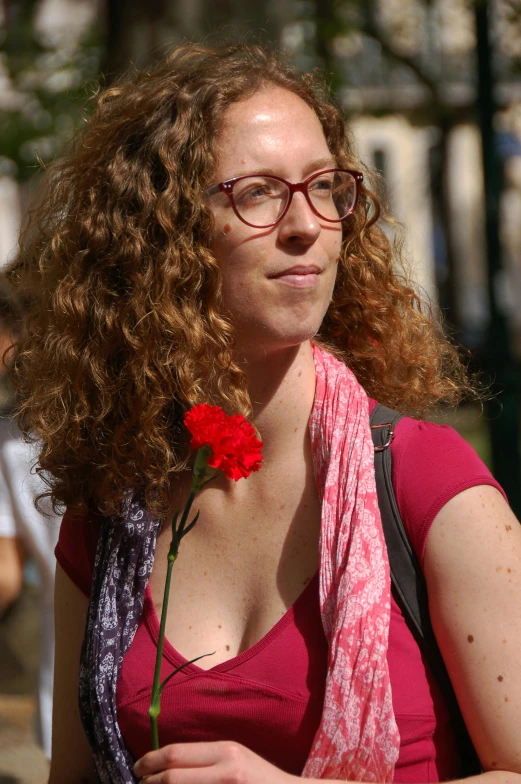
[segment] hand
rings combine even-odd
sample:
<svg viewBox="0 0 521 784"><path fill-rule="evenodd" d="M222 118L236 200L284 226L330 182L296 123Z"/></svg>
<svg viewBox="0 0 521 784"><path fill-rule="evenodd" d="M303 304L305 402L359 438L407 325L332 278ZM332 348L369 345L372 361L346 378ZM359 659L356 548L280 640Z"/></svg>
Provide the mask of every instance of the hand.
<svg viewBox="0 0 521 784"><path fill-rule="evenodd" d="M231 741L220 741L216 742L205 742L172 744L146 754L135 763L134 770L135 774L147 780L147 784L289 784L299 778L282 771L242 745Z"/></svg>

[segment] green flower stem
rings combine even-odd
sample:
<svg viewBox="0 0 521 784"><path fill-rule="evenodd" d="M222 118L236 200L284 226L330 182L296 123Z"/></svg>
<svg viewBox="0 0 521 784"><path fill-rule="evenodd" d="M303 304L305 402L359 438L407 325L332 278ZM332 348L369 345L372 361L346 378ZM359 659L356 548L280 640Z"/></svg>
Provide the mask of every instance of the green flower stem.
<svg viewBox="0 0 521 784"><path fill-rule="evenodd" d="M184 534L184 530L187 519L191 509L192 504L199 487L194 487L194 481L192 485L187 502L183 511L183 514L176 533L173 528L173 536L168 557L170 562L172 550L175 538L175 557L173 557L172 562L176 559L180 540Z"/></svg>
<svg viewBox="0 0 521 784"><path fill-rule="evenodd" d="M162 657L164 642L167 612L172 570L176 555L171 559L169 551L167 571L164 593L156 658L151 703L148 712L151 724L153 749L159 749L158 724L158 719L160 712L160 681Z"/></svg>
<svg viewBox="0 0 521 784"><path fill-rule="evenodd" d="M177 513L174 517L172 525L172 538L168 555L167 573L165 583L158 641L155 666L151 701L148 713L151 724L153 750L159 749L158 718L160 714L161 690L160 685L161 667L170 589L172 569L178 555L180 539L183 535L184 529L197 489L192 486L178 529L176 529Z"/></svg>

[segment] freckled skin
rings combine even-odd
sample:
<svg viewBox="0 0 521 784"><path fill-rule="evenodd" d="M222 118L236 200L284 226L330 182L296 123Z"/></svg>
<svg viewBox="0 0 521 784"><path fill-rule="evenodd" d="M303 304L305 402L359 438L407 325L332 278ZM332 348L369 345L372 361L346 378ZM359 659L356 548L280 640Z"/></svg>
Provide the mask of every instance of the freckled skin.
<svg viewBox="0 0 521 784"><path fill-rule="evenodd" d="M335 281L342 240L342 224L321 222L313 212L302 194L296 193L290 207L280 224L267 229L257 229L247 226L235 215L225 194L210 196L208 203L216 219L213 250L222 275L224 305L237 330L237 348L256 346L256 351L264 353L283 347L297 346L310 339L317 333L330 302ZM258 92L248 99L233 105L226 112L222 130L216 141L217 161L213 182L217 183L233 177L269 169L290 182L301 182L311 174L327 167L321 161L333 161L319 120L310 107L300 98L284 89L272 86ZM282 284L274 276L296 265L314 266L321 270L315 286L297 290Z"/></svg>

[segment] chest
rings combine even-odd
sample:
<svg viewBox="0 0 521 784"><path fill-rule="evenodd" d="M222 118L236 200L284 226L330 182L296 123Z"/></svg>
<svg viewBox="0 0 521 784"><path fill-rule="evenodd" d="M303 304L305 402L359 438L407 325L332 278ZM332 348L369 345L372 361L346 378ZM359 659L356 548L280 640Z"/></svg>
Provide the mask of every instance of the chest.
<svg viewBox="0 0 521 784"><path fill-rule="evenodd" d="M213 650L215 654L198 662L198 666L208 669L241 653L264 637L297 599L318 569L318 544L320 528L320 505L313 478L304 468L293 472L292 481L265 481L260 489L254 486L239 499L229 497L217 487L207 488L198 495L194 504L194 513L199 511L198 523L182 540L172 574L166 629L167 639L187 660ZM170 531L167 527L158 538L155 561L150 583L153 603L158 617L162 607Z"/></svg>

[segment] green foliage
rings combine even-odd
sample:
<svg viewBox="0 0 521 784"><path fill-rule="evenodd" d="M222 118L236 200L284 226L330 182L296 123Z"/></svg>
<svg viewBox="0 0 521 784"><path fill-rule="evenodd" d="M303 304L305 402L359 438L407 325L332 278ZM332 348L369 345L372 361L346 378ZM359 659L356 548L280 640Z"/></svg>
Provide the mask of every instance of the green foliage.
<svg viewBox="0 0 521 784"><path fill-rule="evenodd" d="M289 48L302 71L318 65L327 74L332 90L340 99L344 88L367 90L380 89L380 105L367 105L364 110L373 113L395 111L391 98L387 105L382 97L382 88L390 87L389 96L400 88L407 88L422 111L422 120L436 124L446 107L446 86L465 84L471 92L475 81L474 8L477 0L457 0L445 5L443 14L432 0L296 0L297 20L290 33ZM521 65L521 0L487 0L494 34L494 67L497 79L506 84L517 80Z"/></svg>
<svg viewBox="0 0 521 784"><path fill-rule="evenodd" d="M39 167L39 162L45 164L55 157L77 127L81 124L85 105L98 77L102 41L99 29L94 25L79 38L59 36L46 40L34 25L37 0L18 0L8 4L7 26L0 30L0 77L6 85L0 103L0 174L12 174L22 181L31 177Z"/></svg>

